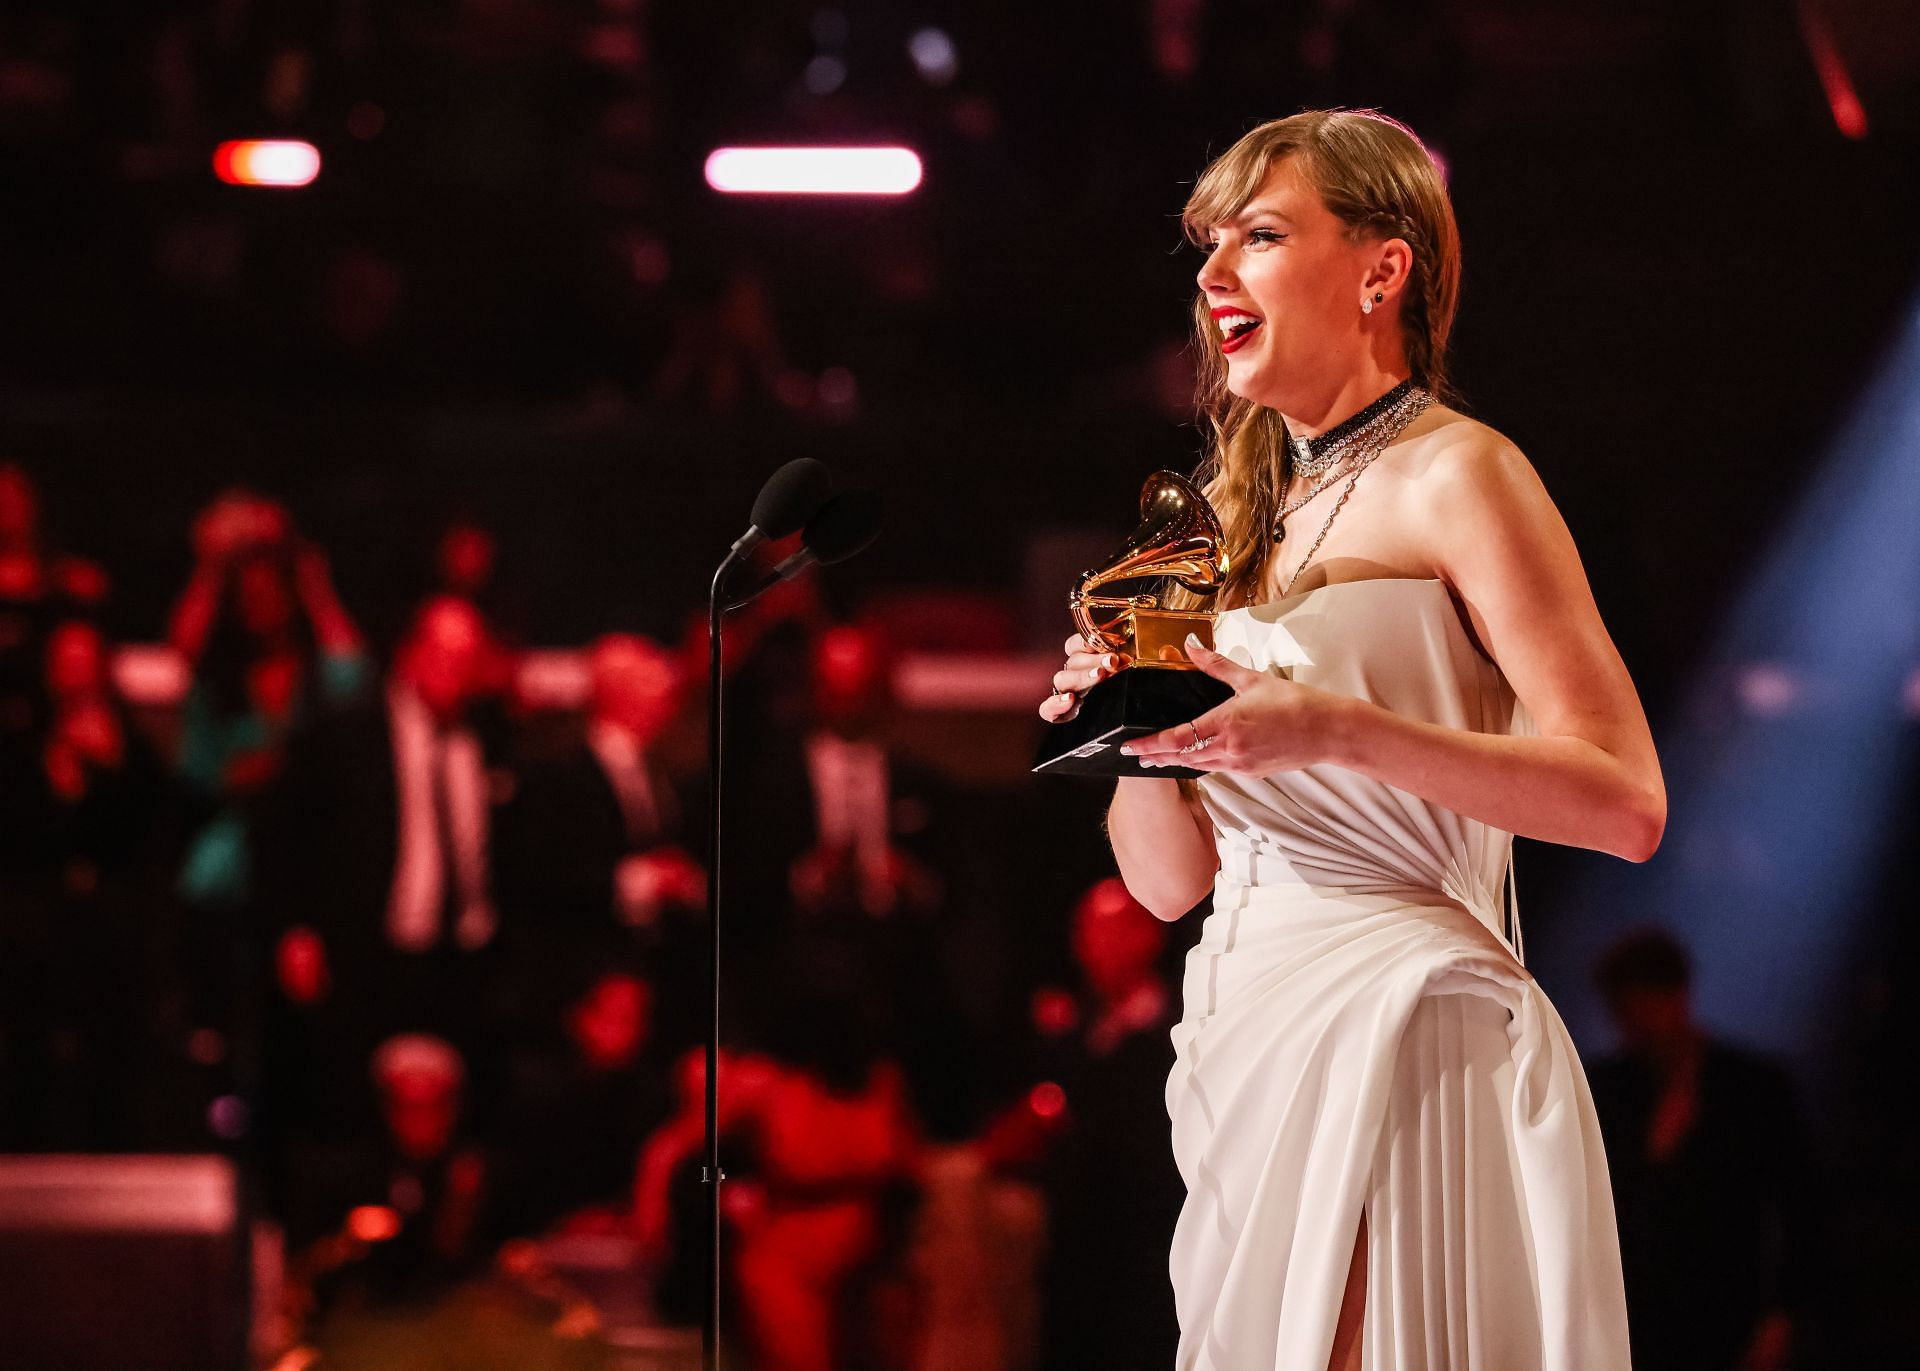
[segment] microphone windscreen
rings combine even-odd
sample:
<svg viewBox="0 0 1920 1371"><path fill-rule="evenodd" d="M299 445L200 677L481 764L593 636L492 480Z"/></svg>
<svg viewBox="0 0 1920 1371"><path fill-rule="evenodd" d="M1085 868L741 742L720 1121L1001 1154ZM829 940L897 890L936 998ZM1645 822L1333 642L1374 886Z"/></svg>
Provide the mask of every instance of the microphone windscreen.
<svg viewBox="0 0 1920 1371"><path fill-rule="evenodd" d="M821 510L831 495L832 479L825 465L814 458L797 458L783 465L766 481L754 503L751 517L753 526L768 539L783 538L800 529Z"/></svg>
<svg viewBox="0 0 1920 1371"><path fill-rule="evenodd" d="M804 545L817 561L823 564L834 564L861 552L873 542L880 528L883 503L878 494L870 490L851 490L835 495L805 526Z"/></svg>

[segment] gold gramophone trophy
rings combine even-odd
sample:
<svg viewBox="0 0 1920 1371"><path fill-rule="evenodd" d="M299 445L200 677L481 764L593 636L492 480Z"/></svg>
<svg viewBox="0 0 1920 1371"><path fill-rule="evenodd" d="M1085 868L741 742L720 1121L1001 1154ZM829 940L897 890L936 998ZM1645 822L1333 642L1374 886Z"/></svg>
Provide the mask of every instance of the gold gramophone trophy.
<svg viewBox="0 0 1920 1371"><path fill-rule="evenodd" d="M1069 608L1077 627L1094 652L1126 654L1133 665L1084 692L1074 718L1047 726L1032 770L1049 774L1187 776L1201 774L1188 768L1160 766L1148 772L1118 750L1122 742L1192 720L1231 696L1231 688L1196 669L1185 654L1184 641L1189 632L1211 647L1214 613L1166 609L1154 593L1095 593L1121 582L1163 577L1197 593L1211 596L1224 582L1229 563L1219 518L1199 488L1185 476L1163 469L1147 479L1140 498L1141 523L1113 557L1080 575L1070 595Z"/></svg>

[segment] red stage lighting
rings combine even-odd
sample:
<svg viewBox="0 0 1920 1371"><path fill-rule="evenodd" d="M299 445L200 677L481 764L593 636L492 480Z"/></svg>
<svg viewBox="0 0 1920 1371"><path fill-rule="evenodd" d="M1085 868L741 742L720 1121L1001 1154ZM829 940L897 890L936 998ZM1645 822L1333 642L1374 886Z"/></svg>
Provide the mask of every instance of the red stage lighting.
<svg viewBox="0 0 1920 1371"><path fill-rule="evenodd" d="M1864 139L1868 133L1867 115L1832 32L1822 12L1808 0L1798 0L1795 9L1802 35L1827 100L1836 129L1842 136L1855 141Z"/></svg>
<svg viewBox="0 0 1920 1371"><path fill-rule="evenodd" d="M223 143L214 151L213 164L216 175L225 183L235 185L278 187L298 187L310 184L319 174L321 162L319 151L312 144L295 140L236 140Z"/></svg>
<svg viewBox="0 0 1920 1371"><path fill-rule="evenodd" d="M346 1228L350 1236L361 1242L371 1244L390 1240L398 1235L402 1227L399 1213L390 1207L382 1205L363 1205L354 1207L349 1213Z"/></svg>

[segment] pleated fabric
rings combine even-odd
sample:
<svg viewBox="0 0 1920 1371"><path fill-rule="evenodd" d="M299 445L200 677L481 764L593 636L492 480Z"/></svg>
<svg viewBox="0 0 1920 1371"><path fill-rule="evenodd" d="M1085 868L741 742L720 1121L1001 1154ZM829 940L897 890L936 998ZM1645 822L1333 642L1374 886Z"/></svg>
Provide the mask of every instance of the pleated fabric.
<svg viewBox="0 0 1920 1371"><path fill-rule="evenodd" d="M1200 786L1222 857L1213 908L1188 956L1167 1095L1175 1158L1189 1191L1169 1254L1181 1330L1177 1371L1318 1371L1326 1365L1362 1213L1370 1233L1362 1359L1369 1371L1621 1371L1630 1365L1617 1238L1602 1143L1584 1073L1563 1023L1502 936L1501 896L1512 837L1347 770L1316 766L1268 778L1211 775ZM1501 674L1469 641L1442 581L1378 580L1335 584L1220 618L1215 640L1236 661L1450 727L1519 734L1532 727Z"/></svg>

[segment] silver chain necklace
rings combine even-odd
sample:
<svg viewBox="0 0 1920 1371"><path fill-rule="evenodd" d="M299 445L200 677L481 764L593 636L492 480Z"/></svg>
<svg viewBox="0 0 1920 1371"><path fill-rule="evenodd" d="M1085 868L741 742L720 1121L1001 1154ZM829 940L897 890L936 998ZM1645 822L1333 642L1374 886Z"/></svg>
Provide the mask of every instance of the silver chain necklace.
<svg viewBox="0 0 1920 1371"><path fill-rule="evenodd" d="M1313 559L1354 488L1360 475L1413 420L1434 402L1431 393L1409 382L1398 388L1395 403L1384 409L1378 409L1367 422L1350 428L1343 424L1341 438L1351 437L1351 444L1341 444L1343 450L1327 455L1328 466L1351 460L1351 472L1335 471L1310 487L1308 493L1296 501L1283 503L1272 530L1276 545L1285 539L1284 520L1346 475L1346 484L1302 559L1279 587L1279 597L1284 599ZM1292 472L1286 478L1290 484Z"/></svg>
<svg viewBox="0 0 1920 1371"><path fill-rule="evenodd" d="M1320 494L1348 474L1344 458L1335 470L1310 486L1306 493L1284 504L1276 517L1275 530L1275 541L1284 540L1284 520L1304 507Z"/></svg>

